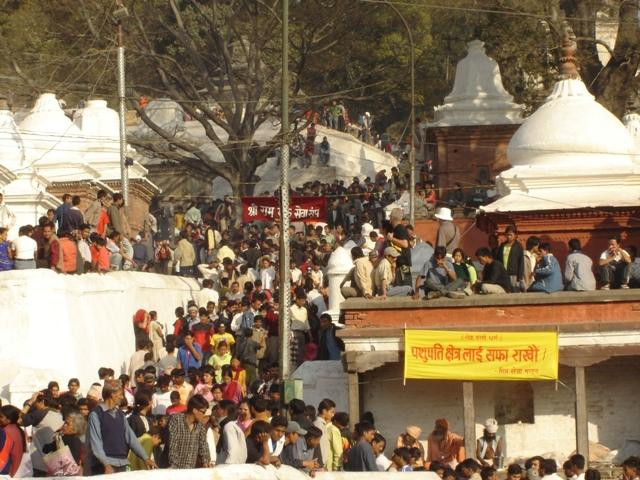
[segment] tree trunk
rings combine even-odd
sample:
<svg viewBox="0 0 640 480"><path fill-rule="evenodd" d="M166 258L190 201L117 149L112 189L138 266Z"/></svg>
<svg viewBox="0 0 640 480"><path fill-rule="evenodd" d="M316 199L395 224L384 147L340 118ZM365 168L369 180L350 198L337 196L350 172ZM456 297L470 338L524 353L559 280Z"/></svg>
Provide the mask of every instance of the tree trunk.
<svg viewBox="0 0 640 480"><path fill-rule="evenodd" d="M640 63L640 28L638 16L638 11L640 4L639 0L626 0L621 2L619 12L619 26L615 45L612 57L593 83L592 90L597 100L618 117L621 118L625 113L628 101L637 95L635 79Z"/></svg>

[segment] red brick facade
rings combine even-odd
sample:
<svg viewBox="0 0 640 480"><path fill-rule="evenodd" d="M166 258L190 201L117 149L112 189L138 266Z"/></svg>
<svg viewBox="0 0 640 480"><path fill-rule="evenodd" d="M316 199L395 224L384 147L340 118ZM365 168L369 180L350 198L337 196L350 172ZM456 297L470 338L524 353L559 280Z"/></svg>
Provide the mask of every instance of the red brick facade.
<svg viewBox="0 0 640 480"><path fill-rule="evenodd" d="M510 167L506 155L508 143L519 125L488 125L437 127L432 130L432 134L437 146L434 168L439 188L444 189L445 196L458 181L466 188L477 184L477 180L484 175L486 180L494 178L501 172ZM483 175L481 170L486 171Z"/></svg>

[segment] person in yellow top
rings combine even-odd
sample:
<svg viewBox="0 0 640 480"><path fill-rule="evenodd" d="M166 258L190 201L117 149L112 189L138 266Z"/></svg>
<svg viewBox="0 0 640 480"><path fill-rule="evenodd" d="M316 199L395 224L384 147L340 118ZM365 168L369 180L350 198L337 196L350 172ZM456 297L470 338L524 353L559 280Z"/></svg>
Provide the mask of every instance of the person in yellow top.
<svg viewBox="0 0 640 480"><path fill-rule="evenodd" d="M177 391L180 396L180 403L185 406L191 396L193 389L192 385L185 381L185 371L181 368L177 368L172 370L171 374L173 387L172 386L172 390Z"/></svg>
<svg viewBox="0 0 640 480"><path fill-rule="evenodd" d="M228 345L226 341L223 340L217 343L217 348L216 353L211 356L208 362L215 370L215 382L219 385L222 381L222 367L225 365L230 365L232 357L231 353L229 353L229 349Z"/></svg>
<svg viewBox="0 0 640 480"><path fill-rule="evenodd" d="M148 431L139 437L138 439L142 447L147 454L148 458L153 458L153 452L155 448L159 446L162 442L161 432L159 428L155 426L151 426ZM130 471L147 470L146 463L132 451L130 449L128 456Z"/></svg>
<svg viewBox="0 0 640 480"><path fill-rule="evenodd" d="M226 331L226 325L223 323L221 321L217 327L217 332L212 335L210 341L214 351L217 351L217 347L220 341L225 341L229 349L235 342L233 335Z"/></svg>

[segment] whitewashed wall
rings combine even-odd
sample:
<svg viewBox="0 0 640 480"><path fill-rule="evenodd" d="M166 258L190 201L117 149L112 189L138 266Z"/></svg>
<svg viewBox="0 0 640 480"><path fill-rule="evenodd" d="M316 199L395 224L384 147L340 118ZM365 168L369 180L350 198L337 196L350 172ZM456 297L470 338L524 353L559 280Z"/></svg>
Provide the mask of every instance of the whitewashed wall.
<svg viewBox="0 0 640 480"><path fill-rule="evenodd" d="M199 289L196 281L177 277L135 272L113 272L106 274L67 275L57 274L50 270L40 270L0 272L0 366L0 396L8 399L10 383L14 402L21 399L33 388L45 388L47 380L57 380L64 389L69 377L78 377L81 382L81 389L84 393L97 378L97 369L102 366L113 368L118 374L126 369L128 361L135 348L132 318L137 309L157 310L160 323L172 325L174 308L185 305Z"/></svg>
<svg viewBox="0 0 640 480"><path fill-rule="evenodd" d="M437 418L448 418L454 431L463 434L462 388L461 382L449 381L408 381L406 386L402 386L402 370L400 364L392 364L361 375L362 412L369 410L374 413L377 427L389 442L394 440L407 425L414 424L423 428L423 441L432 429ZM640 422L640 411L637 400L640 395L640 385L636 380L640 374L640 363L637 357L620 357L586 368L586 375L590 442L600 443L613 450L623 448L626 439L638 439L637 426ZM560 379L557 388L555 382L533 382L535 423L500 426L499 434L506 438L506 455L510 458L523 458L541 454L548 454L560 459L565 458L575 450L574 389L575 383L573 369L560 366ZM494 415L494 382L474 382L477 438L481 435L484 421Z"/></svg>

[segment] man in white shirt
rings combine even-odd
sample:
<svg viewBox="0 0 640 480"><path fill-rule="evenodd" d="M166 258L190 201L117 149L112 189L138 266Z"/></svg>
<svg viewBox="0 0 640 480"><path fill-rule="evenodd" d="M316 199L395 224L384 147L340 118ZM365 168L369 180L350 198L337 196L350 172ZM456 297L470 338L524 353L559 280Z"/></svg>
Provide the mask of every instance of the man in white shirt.
<svg viewBox="0 0 640 480"><path fill-rule="evenodd" d="M273 457L279 457L282 452L285 442L285 435L288 422L286 418L282 416L274 416L271 420L272 429L270 433L269 448L270 452Z"/></svg>
<svg viewBox="0 0 640 480"><path fill-rule="evenodd" d="M296 286L300 285L301 277L302 279L302 274L301 270L297 267L296 262L292 259L290 262L290 277L292 284L296 285Z"/></svg>
<svg viewBox="0 0 640 480"><path fill-rule="evenodd" d="M217 258L213 258L211 263L199 264L197 268L204 278L212 280L214 285L218 285L219 281L219 276L221 272L220 263Z"/></svg>
<svg viewBox="0 0 640 480"><path fill-rule="evenodd" d="M307 294L307 298L308 302L312 305L316 305L317 309L317 315L319 316L326 312L328 309L324 298L328 291L328 287L321 286L310 290Z"/></svg>
<svg viewBox="0 0 640 480"><path fill-rule="evenodd" d="M90 271L91 267L91 253L88 241L89 236L91 231L91 227L87 224L82 224L80 232L80 237L77 243L79 252L84 264L83 272L86 273Z"/></svg>
<svg viewBox="0 0 640 480"><path fill-rule="evenodd" d="M171 406L171 401L170 396L172 392L170 386L170 379L166 374L159 377L157 384L158 390L152 394L152 415L165 415L167 407Z"/></svg>
<svg viewBox="0 0 640 480"><path fill-rule="evenodd" d="M539 473L542 480L563 480L557 473L557 465L555 460L551 459L544 459L540 461Z"/></svg>
<svg viewBox="0 0 640 480"><path fill-rule="evenodd" d="M569 480L584 480L585 474L584 474L586 466L585 456L579 454L575 454L570 457L568 461L571 466L571 471L572 475Z"/></svg>
<svg viewBox="0 0 640 480"><path fill-rule="evenodd" d="M197 294L197 304L201 307L206 307L209 301L214 302L217 306L219 303L219 293L213 289L213 280L206 278L202 282L202 288Z"/></svg>
<svg viewBox="0 0 640 480"><path fill-rule="evenodd" d="M306 335L310 328L308 321L308 312L306 306L306 302L307 298L305 294L301 293L296 296L295 303L290 307L291 323L291 329L294 339L291 348L291 355L292 359L295 359L295 364L291 367L295 368L304 361L304 348L306 341Z"/></svg>
<svg viewBox="0 0 640 480"><path fill-rule="evenodd" d="M228 400L224 400L219 403L217 412L220 415L219 422L222 432L220 440L221 449L217 459L217 464L245 464L247 457L247 452L245 435L237 422L230 419L235 417L236 407L232 401Z"/></svg>
<svg viewBox="0 0 640 480"><path fill-rule="evenodd" d="M19 230L19 236L13 243L13 247L15 259L15 270L35 269L36 265L35 260L37 252L37 242L32 237L34 230L31 225L21 226Z"/></svg>
<svg viewBox="0 0 640 480"><path fill-rule="evenodd" d="M628 252L621 247L619 236L614 236L609 239L609 247L601 254L599 262L600 277L603 284L601 289L606 290L618 287L624 289L629 289L628 285L630 273L630 268L631 258Z"/></svg>
<svg viewBox="0 0 640 480"><path fill-rule="evenodd" d="M275 270L272 266L272 260L267 256L263 256L260 261L260 277L264 289L273 292L273 286L275 279Z"/></svg>

